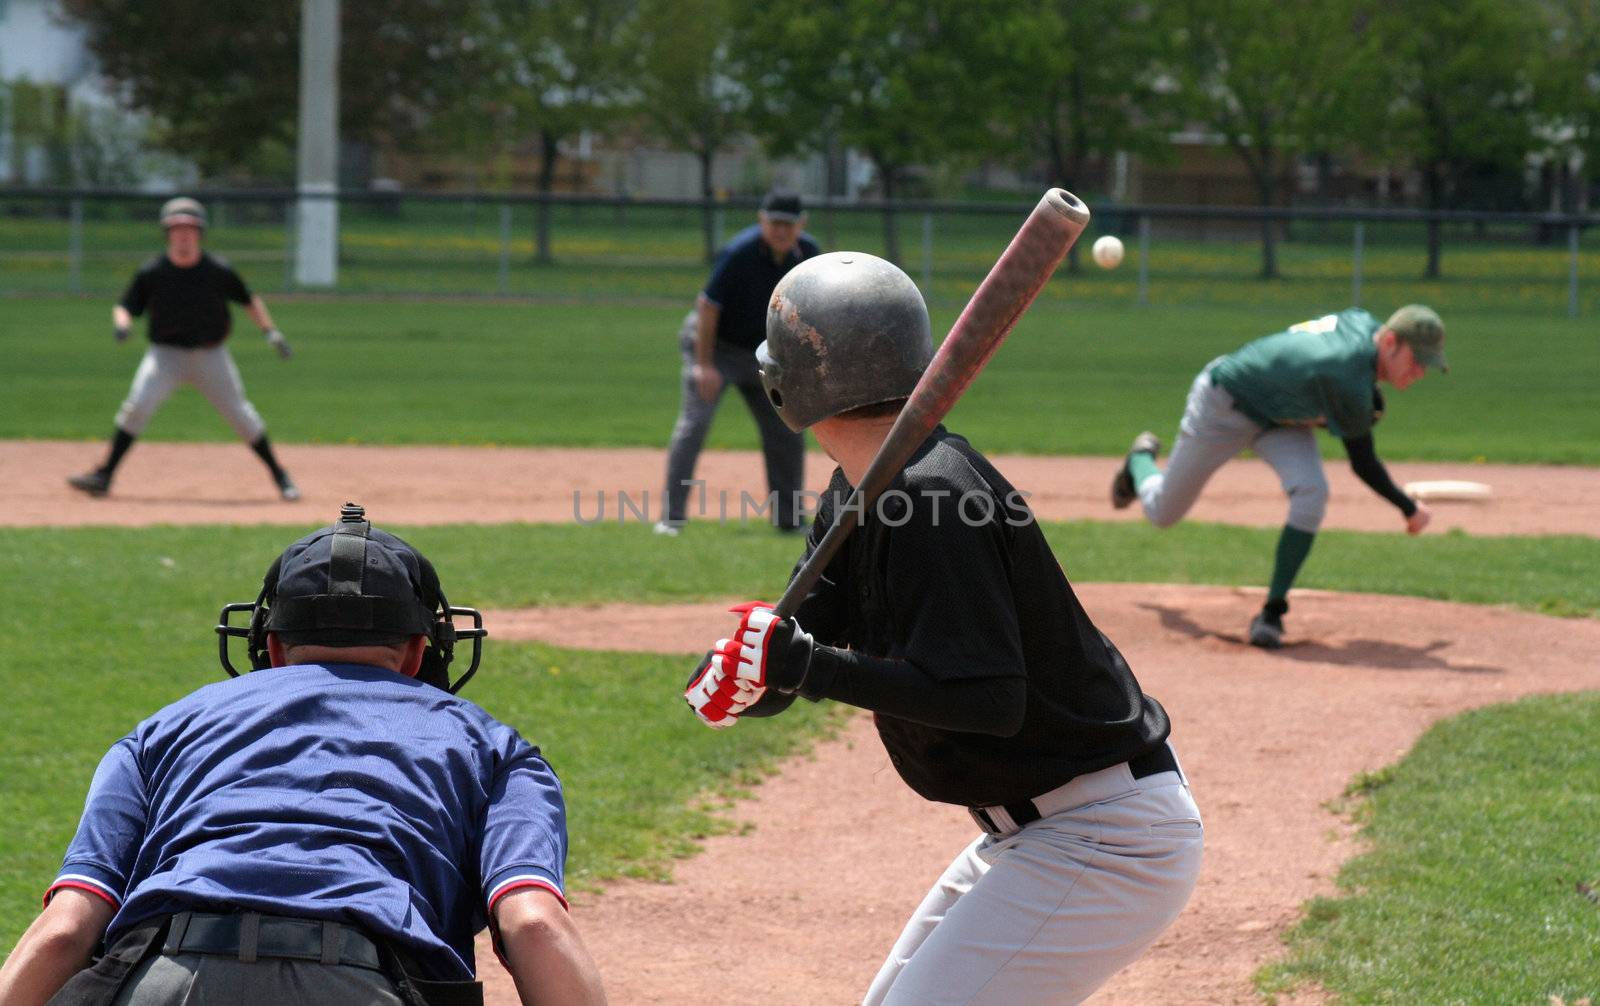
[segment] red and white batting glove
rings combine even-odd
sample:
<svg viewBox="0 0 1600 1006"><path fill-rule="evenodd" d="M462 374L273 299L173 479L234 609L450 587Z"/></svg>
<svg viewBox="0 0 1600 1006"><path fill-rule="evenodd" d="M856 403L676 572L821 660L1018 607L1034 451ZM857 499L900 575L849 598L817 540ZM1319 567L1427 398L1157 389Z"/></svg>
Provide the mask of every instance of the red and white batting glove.
<svg viewBox="0 0 1600 1006"><path fill-rule="evenodd" d="M764 696L765 688L753 685L741 679L735 670L740 660L741 645L736 640L720 639L692 674L684 694L685 700L704 723L715 728L731 727L740 715Z"/></svg>
<svg viewBox="0 0 1600 1006"><path fill-rule="evenodd" d="M740 680L765 690L770 688L786 694L799 690L807 678L814 649L814 639L802 630L794 619L781 619L776 616L772 605L762 602L748 602L729 609L743 616L733 638L739 644L738 663L731 669Z"/></svg>

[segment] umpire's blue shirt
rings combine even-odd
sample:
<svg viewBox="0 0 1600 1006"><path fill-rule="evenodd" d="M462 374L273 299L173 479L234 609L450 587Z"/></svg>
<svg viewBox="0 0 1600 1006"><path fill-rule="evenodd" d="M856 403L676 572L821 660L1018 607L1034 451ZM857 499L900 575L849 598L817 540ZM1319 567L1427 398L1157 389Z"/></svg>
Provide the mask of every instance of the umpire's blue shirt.
<svg viewBox="0 0 1600 1006"><path fill-rule="evenodd" d="M779 280L800 261L820 254L820 247L809 235L801 234L796 245L781 262L774 259L771 249L762 239L759 225L753 225L738 233L721 251L703 293L706 299L720 307L717 332L718 345L738 348L754 352L765 338L766 312L769 300Z"/></svg>
<svg viewBox="0 0 1600 1006"><path fill-rule="evenodd" d="M146 918L193 909L242 910L349 922L410 952L434 979L469 978L474 972L473 942L495 899L520 886L544 886L560 896L567 844L564 805L559 781L536 749L474 704L381 668L357 665L305 665L260 671L205 687L151 716L113 746L96 770L78 829L51 892L68 885L96 893L117 907L106 941Z"/></svg>

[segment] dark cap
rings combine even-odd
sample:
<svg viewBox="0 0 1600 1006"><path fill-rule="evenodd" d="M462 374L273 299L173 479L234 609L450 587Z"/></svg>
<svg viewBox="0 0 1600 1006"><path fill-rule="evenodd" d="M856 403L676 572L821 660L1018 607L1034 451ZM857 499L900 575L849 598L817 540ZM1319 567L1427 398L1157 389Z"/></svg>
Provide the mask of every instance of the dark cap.
<svg viewBox="0 0 1600 1006"><path fill-rule="evenodd" d="M760 209L769 219L790 221L799 219L803 212L800 194L785 190L774 189L765 196Z"/></svg>
<svg viewBox="0 0 1600 1006"><path fill-rule="evenodd" d="M414 635L432 636L439 602L438 581L430 563L403 539L371 526L359 504L346 503L339 522L304 537L289 547L276 563L276 589L270 591L266 628L293 644L310 643L329 646L385 645L402 642Z"/></svg>

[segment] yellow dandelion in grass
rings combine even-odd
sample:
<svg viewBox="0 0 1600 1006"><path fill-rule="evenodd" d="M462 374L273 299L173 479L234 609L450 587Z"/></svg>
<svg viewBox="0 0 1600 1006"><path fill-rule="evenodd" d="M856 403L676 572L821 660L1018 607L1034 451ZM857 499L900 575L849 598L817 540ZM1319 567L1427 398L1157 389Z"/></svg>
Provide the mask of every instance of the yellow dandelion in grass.
<svg viewBox="0 0 1600 1006"><path fill-rule="evenodd" d="M561 668L554 666L547 667L547 671L550 675L557 676L561 674Z"/></svg>

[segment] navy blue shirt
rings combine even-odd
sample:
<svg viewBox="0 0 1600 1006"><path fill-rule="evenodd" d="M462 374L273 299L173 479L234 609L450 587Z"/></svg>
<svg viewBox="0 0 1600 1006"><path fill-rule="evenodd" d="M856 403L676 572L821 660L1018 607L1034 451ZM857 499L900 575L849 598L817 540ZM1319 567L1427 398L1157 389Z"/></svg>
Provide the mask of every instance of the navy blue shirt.
<svg viewBox="0 0 1600 1006"><path fill-rule="evenodd" d="M144 919L187 910L241 910L348 922L407 951L435 979L463 979L474 975L473 936L485 926L494 899L513 889L536 884L560 895L568 841L560 782L535 748L474 704L379 667L334 664L268 669L204 687L149 717L111 748L94 775L78 829L52 891L71 886L99 895L118 909L106 933L107 944Z"/></svg>
<svg viewBox="0 0 1600 1006"><path fill-rule="evenodd" d="M779 280L801 260L821 254L820 246L808 234L801 234L796 245L781 263L774 260L770 247L762 240L759 225L752 225L735 236L720 252L703 295L721 308L716 335L718 344L754 351L765 338L766 314L768 302Z"/></svg>

